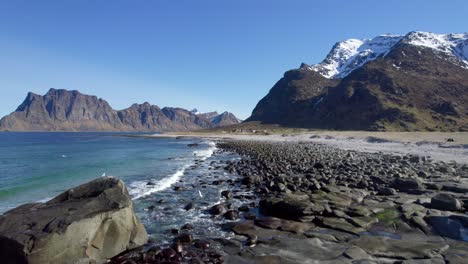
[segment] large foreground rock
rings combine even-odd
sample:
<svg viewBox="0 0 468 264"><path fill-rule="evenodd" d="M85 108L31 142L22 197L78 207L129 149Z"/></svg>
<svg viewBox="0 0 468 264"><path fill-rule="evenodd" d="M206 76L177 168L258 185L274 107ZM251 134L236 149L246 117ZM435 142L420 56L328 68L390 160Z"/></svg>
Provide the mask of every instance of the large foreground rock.
<svg viewBox="0 0 468 264"><path fill-rule="evenodd" d="M141 245L146 243L148 236L143 226L134 213L132 202L123 182L113 177L103 177L69 190L63 193L46 203L25 204L7 212L0 217L0 257L1 263L102 263L107 259L121 252Z"/></svg>

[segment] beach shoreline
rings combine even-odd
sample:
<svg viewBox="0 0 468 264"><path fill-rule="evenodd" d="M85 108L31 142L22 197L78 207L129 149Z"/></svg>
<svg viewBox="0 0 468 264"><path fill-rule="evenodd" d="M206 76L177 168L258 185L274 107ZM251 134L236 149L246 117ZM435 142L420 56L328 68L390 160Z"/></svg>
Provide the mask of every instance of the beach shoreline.
<svg viewBox="0 0 468 264"><path fill-rule="evenodd" d="M288 142L292 143L303 142L309 143L324 144L347 150L374 153L378 152L391 153L405 155L409 154L413 155L428 156L437 161L454 162L468 164L468 132L381 132L359 131L310 131L311 132L265 134L261 132L253 133L230 133L208 132L169 133L146 135L140 135L144 137L155 138L202 138L220 141L225 140L254 141L279 142Z"/></svg>
<svg viewBox="0 0 468 264"><path fill-rule="evenodd" d="M201 134L189 133L142 135L147 138L158 138L165 137L194 139L186 147L197 148L201 139L216 142L215 156L231 153L240 157L235 159L222 158L216 161L204 159L198 160L196 166L207 166L208 172L190 186L180 186L180 182L170 186L180 193L207 188L217 188L219 203L209 204L195 200L181 208L167 209L163 202L150 200L148 212L161 210L166 214L171 214L176 210L191 210L202 207L205 215L216 220L218 228L229 235L218 237L201 237L192 223L167 231L172 233L170 243L154 240L149 243L116 256L108 263L142 263L154 261L176 261L187 264L192 261L219 263L352 263L365 260L380 263L396 263L401 260L434 259L442 263L462 259L468 251L468 220L466 213L468 206L468 166L462 163L441 161L426 154L418 155L410 153L411 148L421 149L423 145L438 146L431 151L432 155L439 149L448 149L453 156L457 147L439 147L445 144L461 145L457 137L454 142L433 141L419 145L416 141L403 143L381 138L373 134L364 134L351 138L352 133L340 138L324 134L318 134L306 133L263 135ZM224 179L215 175L223 170L232 178ZM374 145L375 149L363 148L363 144ZM341 139L351 145L336 145ZM404 152L395 151L398 145ZM390 144L386 151L381 147ZM360 146L354 150L347 147Z"/></svg>
<svg viewBox="0 0 468 264"><path fill-rule="evenodd" d="M259 130L255 130L242 133L230 132L224 130L204 131L178 132L170 132L155 134L150 134L142 135L140 136L161 137L190 137L195 138L199 137L221 139L252 140L268 140L277 141L282 139L286 135L298 140L302 140L312 136L320 136L324 137L328 136L338 138L359 138L363 139L368 137L372 137L384 139L392 141L407 142L417 143L415 142L425 141L437 143L442 143L447 142L448 139L453 139L454 143L463 144L468 144L468 132L391 132L369 131L345 131L323 130L297 131L293 129L291 130L264 130L260 128Z"/></svg>
<svg viewBox="0 0 468 264"><path fill-rule="evenodd" d="M462 252L468 252L468 239L465 235L468 218L461 212L466 211L468 202L463 194L468 190L467 166L459 163L445 163L422 156L384 153L374 153L344 150L331 145L300 141L268 140L237 139L215 136L196 136L192 134L183 136L195 138L202 137L218 141L217 147L226 152L236 153L242 157L239 161L224 161L217 165L236 175L232 180L243 186L211 208L207 213L219 218L232 217L221 228L236 235L229 238L200 238L216 246L226 263L312 263L316 262L345 263L366 260L381 263L396 263L402 260L435 259L441 262L457 260ZM236 194L239 190L253 192L257 196L237 209L231 207L232 200L244 199ZM446 221L455 221L459 227L454 233L445 225ZM438 204L444 197L448 199L443 207Z"/></svg>

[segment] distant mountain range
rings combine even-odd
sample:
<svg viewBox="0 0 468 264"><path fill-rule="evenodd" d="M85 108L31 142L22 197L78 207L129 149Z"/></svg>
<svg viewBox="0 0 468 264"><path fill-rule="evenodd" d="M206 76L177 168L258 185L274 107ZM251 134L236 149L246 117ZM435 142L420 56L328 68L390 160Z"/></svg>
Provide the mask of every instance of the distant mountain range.
<svg viewBox="0 0 468 264"><path fill-rule="evenodd" d="M414 131L418 130L431 131L435 130L468 131L468 33L460 34L437 34L426 32L411 32L405 35L384 35L364 40L352 39L336 43L328 55L321 63L310 66L304 63L297 69L287 71L264 98L257 104L250 117L245 121L258 121L295 127L303 127L324 129Z"/></svg>
<svg viewBox="0 0 468 264"><path fill-rule="evenodd" d="M226 112L220 114L213 112L209 114L196 113L180 108L166 107L162 108L148 103L134 104L128 108L119 111L112 109L106 101L95 96L83 94L76 90L72 91L52 88L43 96L32 93L28 93L23 103L12 113L0 119L0 130L5 131L120 131L159 132L196 130L236 124L240 122L232 113Z"/></svg>
<svg viewBox="0 0 468 264"><path fill-rule="evenodd" d="M351 39L336 43L322 62L311 66L304 63L297 69L287 71L255 108L247 121L258 121L268 124L277 124L289 127L346 130L410 131L468 131L468 33L458 34L439 34L415 31L404 35L383 35L370 39ZM23 131L150 131L158 132L195 130L237 124L241 121L228 111L221 114L215 112L201 113L195 109L191 111L179 108L159 107L148 103L137 104L120 111L113 110L105 100L73 91L50 89L44 97L30 92L16 111L0 120L0 130Z"/></svg>

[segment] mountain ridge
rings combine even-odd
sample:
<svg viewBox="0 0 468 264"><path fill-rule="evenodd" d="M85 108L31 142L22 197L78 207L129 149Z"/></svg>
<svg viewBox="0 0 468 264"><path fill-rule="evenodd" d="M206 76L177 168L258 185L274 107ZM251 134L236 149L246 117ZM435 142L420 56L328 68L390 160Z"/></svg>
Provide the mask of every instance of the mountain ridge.
<svg viewBox="0 0 468 264"><path fill-rule="evenodd" d="M436 130L459 131L468 131L468 71L467 62L459 51L468 54L468 34L436 34L424 32L411 32L406 35L413 38L393 39L394 44L381 46L373 51L364 50L362 54L352 52L343 57L341 61L331 59L340 59L337 43L321 64L309 66L303 63L300 68L287 71L283 77L256 106L247 121L251 121L288 126L324 129L351 130L407 131L432 131ZM450 45L428 45L432 43L439 43L442 38L451 40ZM426 41L422 45L418 42L415 46L413 35ZM325 62L334 67L323 68ZM433 37L434 41L424 37ZM390 34L394 38L400 38Z"/></svg>
<svg viewBox="0 0 468 264"><path fill-rule="evenodd" d="M46 94L40 95L30 92L14 112L0 119L0 131L114 131L137 132L160 132L193 130L217 127L223 125L237 124L234 119L223 119L222 123L216 123L209 119L192 113L182 108L166 107L161 108L156 105L152 105L147 102L140 104L133 104L129 107L121 110L115 110L103 99L96 96L83 94L76 90L68 90L51 88Z"/></svg>
<svg viewBox="0 0 468 264"><path fill-rule="evenodd" d="M310 69L321 73L324 77L336 79L344 78L351 72L368 62L376 59L381 56L386 56L395 45L404 44L431 48L439 52L452 55L450 59L460 62L461 66L468 69L468 33L446 34L438 34L420 31L412 31L404 35L398 35L386 34L375 37L371 39L349 39L336 43L323 61L310 67Z"/></svg>

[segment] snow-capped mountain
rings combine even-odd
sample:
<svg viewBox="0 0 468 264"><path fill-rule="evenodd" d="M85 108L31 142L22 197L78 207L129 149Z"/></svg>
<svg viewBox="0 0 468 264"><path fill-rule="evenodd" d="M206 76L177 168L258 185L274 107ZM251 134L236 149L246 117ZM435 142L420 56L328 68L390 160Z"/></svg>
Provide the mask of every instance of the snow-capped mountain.
<svg viewBox="0 0 468 264"><path fill-rule="evenodd" d="M287 71L281 79L276 83L265 97L260 100L247 121L257 121L268 124L279 124L284 126L326 129L410 131L468 131L468 33L460 34L439 34L424 32L411 32L405 35L383 35L367 40L350 39L336 44L323 62L312 66L302 63L300 68Z"/></svg>
<svg viewBox="0 0 468 264"><path fill-rule="evenodd" d="M463 67L468 69L468 33L458 34L439 34L427 32L414 31L404 35L390 35L388 34L375 37L371 39L351 39L336 43L325 59L321 63L311 66L310 69L315 71L327 78L338 79L346 77L351 72L367 63L380 57L385 56L395 47L402 44L424 47L429 48L446 55L446 59Z"/></svg>

